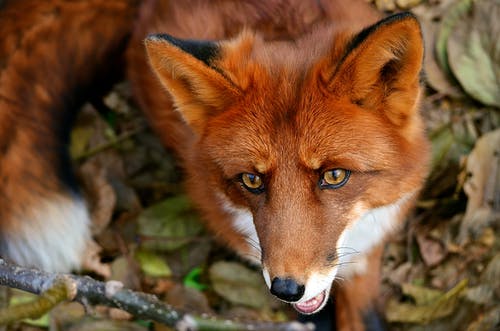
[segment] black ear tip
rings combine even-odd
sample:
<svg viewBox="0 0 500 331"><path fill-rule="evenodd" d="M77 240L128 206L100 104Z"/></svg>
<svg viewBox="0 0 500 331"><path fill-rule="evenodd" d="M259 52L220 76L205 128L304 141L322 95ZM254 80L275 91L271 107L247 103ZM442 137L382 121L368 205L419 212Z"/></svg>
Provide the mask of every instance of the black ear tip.
<svg viewBox="0 0 500 331"><path fill-rule="evenodd" d="M418 19L413 13L409 12L400 12L402 13L397 13L389 16L382 20L382 22L385 22L386 24L395 22L399 21L408 20L416 21L414 22L418 23Z"/></svg>
<svg viewBox="0 0 500 331"><path fill-rule="evenodd" d="M174 39L175 40L177 39L175 38L170 35L163 33L157 33L153 34L149 34L145 39L147 41L160 41L173 43Z"/></svg>
<svg viewBox="0 0 500 331"><path fill-rule="evenodd" d="M410 18L415 19L417 18L416 15L411 12L407 11L402 12L396 13L390 16L399 17L401 19Z"/></svg>
<svg viewBox="0 0 500 331"><path fill-rule="evenodd" d="M168 34L162 33L157 34L151 34L146 37L145 42L166 42L193 56L208 65L209 65L211 60L217 57L219 53L219 46L215 41L196 40L182 39L176 38Z"/></svg>

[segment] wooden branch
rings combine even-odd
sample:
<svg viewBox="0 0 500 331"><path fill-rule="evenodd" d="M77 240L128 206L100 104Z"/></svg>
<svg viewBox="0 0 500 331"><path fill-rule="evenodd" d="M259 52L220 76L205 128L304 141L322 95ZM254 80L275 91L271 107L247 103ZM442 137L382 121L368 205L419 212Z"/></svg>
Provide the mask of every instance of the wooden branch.
<svg viewBox="0 0 500 331"><path fill-rule="evenodd" d="M79 276L68 274L60 274L44 272L36 269L17 266L0 259L0 285L18 289L35 294L41 294L52 288L57 284L64 283L68 289L72 289L69 293L69 298L85 305L102 305L119 308L128 312L138 318L153 320L175 328L180 331L241 331L245 330L264 331L314 331L314 326L310 324L303 324L296 322L277 323L269 322L240 322L224 320L213 317L197 316L174 308L160 301L156 296L124 289L122 283L115 281L101 282L86 276Z"/></svg>

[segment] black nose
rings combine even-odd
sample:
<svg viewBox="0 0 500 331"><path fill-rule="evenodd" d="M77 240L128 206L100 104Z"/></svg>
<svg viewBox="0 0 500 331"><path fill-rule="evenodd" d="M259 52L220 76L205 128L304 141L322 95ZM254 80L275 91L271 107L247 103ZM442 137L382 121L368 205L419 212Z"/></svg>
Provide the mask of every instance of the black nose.
<svg viewBox="0 0 500 331"><path fill-rule="evenodd" d="M298 301L303 295L305 290L305 285L299 285L297 282L290 278L281 278L275 277L272 281L270 292L277 297L285 301L292 302Z"/></svg>

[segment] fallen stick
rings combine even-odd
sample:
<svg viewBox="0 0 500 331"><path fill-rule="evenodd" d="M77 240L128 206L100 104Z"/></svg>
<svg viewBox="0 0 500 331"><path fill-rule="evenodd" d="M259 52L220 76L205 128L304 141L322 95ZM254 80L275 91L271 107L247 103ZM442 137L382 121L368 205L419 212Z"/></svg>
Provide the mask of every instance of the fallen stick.
<svg viewBox="0 0 500 331"><path fill-rule="evenodd" d="M298 322L282 322L278 323L270 322L250 321L244 322L232 321L210 316L199 316L175 309L169 305L160 301L156 296L123 288L122 283L115 281L101 282L86 276L80 276L69 274L61 274L44 272L36 269L17 266L0 259L0 285L18 289L40 295L63 284L67 290L67 295L62 298L79 302L85 305L102 305L119 308L128 312L137 318L153 320L175 328L180 331L242 331L246 330L261 331L314 331L314 326L310 324L302 324ZM15 307L5 309L17 309ZM0 310L0 316L2 316L2 310Z"/></svg>

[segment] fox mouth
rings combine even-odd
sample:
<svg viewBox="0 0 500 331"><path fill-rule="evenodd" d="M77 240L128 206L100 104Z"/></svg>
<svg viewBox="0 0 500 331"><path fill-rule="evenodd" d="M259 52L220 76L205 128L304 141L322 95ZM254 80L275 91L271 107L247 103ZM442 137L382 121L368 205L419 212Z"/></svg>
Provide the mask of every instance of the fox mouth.
<svg viewBox="0 0 500 331"><path fill-rule="evenodd" d="M337 272L337 267L335 267L326 274L314 273L308 277L302 297L298 300L295 301L282 299L277 296L278 299L286 303L291 304L294 309L300 314L307 315L315 314L324 308L329 298L331 288ZM263 271L263 275L266 283L271 290L272 284L268 270L264 265Z"/></svg>
<svg viewBox="0 0 500 331"><path fill-rule="evenodd" d="M328 298L328 294L329 290L324 290L317 295L307 300L299 302L293 303L292 305L299 313L307 315L314 314L322 309L326 303Z"/></svg>

